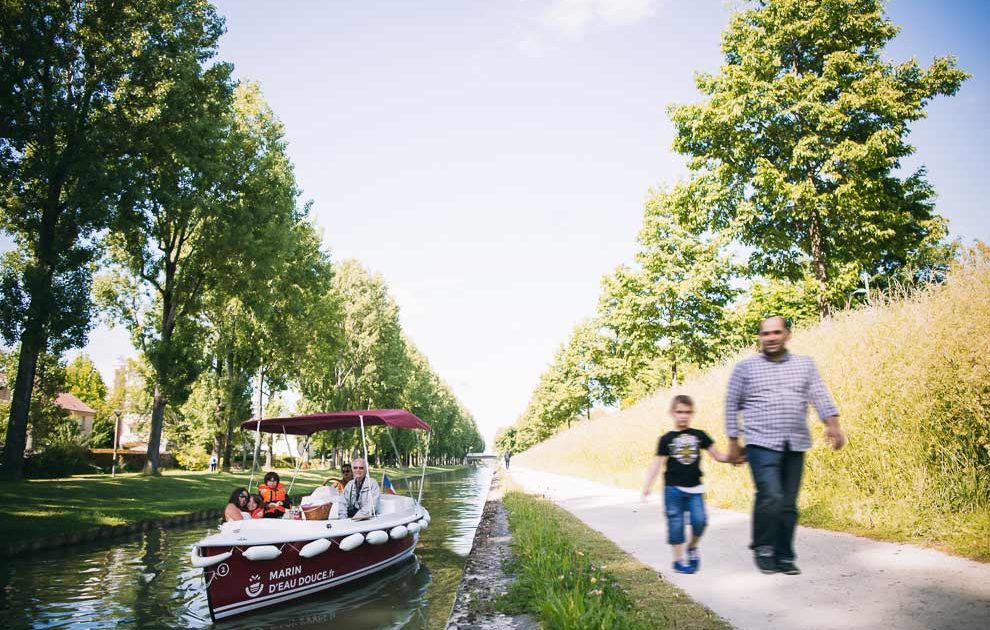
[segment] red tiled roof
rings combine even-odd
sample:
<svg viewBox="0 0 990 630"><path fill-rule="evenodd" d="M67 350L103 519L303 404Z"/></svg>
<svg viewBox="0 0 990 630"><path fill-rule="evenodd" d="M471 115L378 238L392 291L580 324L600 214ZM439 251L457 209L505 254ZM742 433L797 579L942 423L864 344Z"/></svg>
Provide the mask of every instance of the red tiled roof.
<svg viewBox="0 0 990 630"><path fill-rule="evenodd" d="M90 407L70 393L64 392L63 393L59 393L55 401L58 406L70 411L75 411L83 413L91 413L95 414L95 410Z"/></svg>

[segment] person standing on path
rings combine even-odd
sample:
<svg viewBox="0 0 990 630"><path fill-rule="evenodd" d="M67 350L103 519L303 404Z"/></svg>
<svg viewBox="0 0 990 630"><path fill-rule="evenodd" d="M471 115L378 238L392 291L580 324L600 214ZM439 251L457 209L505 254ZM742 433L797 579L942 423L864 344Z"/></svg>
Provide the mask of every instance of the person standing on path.
<svg viewBox="0 0 990 630"><path fill-rule="evenodd" d="M503 455L505 467L506 470L509 470L510 464L511 455L511 451L507 450L506 450Z"/></svg>
<svg viewBox="0 0 990 630"><path fill-rule="evenodd" d="M811 448L811 438L807 423L807 403L813 404L819 417L826 424L825 433L833 449L839 450L847 441L840 427L838 409L810 357L794 355L787 351L786 344L790 337L790 323L782 317L776 316L763 320L759 327L760 354L742 360L735 367L730 378L725 404L725 424L729 442L729 459L735 463L748 461L756 489L752 527L752 543L756 565L764 573L799 574L793 543L798 516L797 501L803 470L804 452ZM744 455L739 443L739 414L743 418Z"/></svg>
<svg viewBox="0 0 990 630"><path fill-rule="evenodd" d="M672 399L670 414L674 422L674 430L667 432L660 438L656 452L648 470L642 496L643 501L647 498L662 465L666 463L664 474L664 507L668 522L668 543L672 547L674 571L687 574L695 573L700 567L699 543L707 524L707 517L703 498L704 486L701 481L702 473L700 466L701 452L706 451L718 462L728 462L729 458L714 446L714 442L706 432L689 427L694 413L694 403L690 396L678 395ZM685 512L690 515L691 537L685 554Z"/></svg>

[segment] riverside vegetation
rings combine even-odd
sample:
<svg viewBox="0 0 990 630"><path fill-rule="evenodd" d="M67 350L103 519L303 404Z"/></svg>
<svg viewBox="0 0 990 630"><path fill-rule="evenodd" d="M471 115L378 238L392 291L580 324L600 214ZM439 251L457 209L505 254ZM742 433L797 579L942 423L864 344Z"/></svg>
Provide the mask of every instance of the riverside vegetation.
<svg viewBox="0 0 990 630"><path fill-rule="evenodd" d="M815 446L808 454L800 502L802 524L935 547L983 561L990 560L990 322L990 247L976 246L954 268L944 283L912 292L892 290L873 297L868 305L840 313L814 326L796 330L789 346L793 352L813 356L837 402L850 443L840 452L826 448L820 424L812 420ZM520 465L590 478L624 487L638 488L655 445L655 438L669 428L665 413L672 395L683 393L695 397L697 413L694 424L724 443L723 402L731 365L754 350L748 350L672 389L665 389L618 413L580 422L517 457ZM753 490L747 467L708 465L705 470L707 494L712 505L739 510L750 510Z"/></svg>
<svg viewBox="0 0 990 630"><path fill-rule="evenodd" d="M513 539L512 545L514 557L507 569L515 574L515 580L498 604L500 610L511 614L530 613L538 617L542 627L549 630L579 628L622 628L630 630L673 627L711 630L727 628L725 623L705 607L693 601L676 587L657 578L655 572L624 552L602 535L589 528L572 515L548 501L532 497L518 491L508 491L504 498Z"/></svg>

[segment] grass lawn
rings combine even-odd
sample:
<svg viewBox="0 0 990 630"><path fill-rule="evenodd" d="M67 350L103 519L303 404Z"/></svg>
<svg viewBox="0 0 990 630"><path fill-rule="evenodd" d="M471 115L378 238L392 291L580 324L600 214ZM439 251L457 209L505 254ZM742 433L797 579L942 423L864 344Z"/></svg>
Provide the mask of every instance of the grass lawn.
<svg viewBox="0 0 990 630"><path fill-rule="evenodd" d="M221 473L170 471L159 477L145 477L137 473L120 474L115 478L105 475L84 475L58 479L30 480L6 484L5 489L7 506L0 514L0 527L9 541L30 540L85 530L104 525L123 525L149 519L175 516L201 510L223 508L234 488L247 485L251 473ZM328 478L338 476L339 470L301 470L291 491L292 497L305 495ZM386 469L391 480L419 476L421 468ZM292 476L292 470L278 470L287 489ZM427 467L427 473L448 470L455 467ZM382 469L373 469L370 474L379 481L382 476ZM260 477L255 475L255 490Z"/></svg>
<svg viewBox="0 0 990 630"><path fill-rule="evenodd" d="M604 536L588 527L568 512L547 501L516 491L510 491L503 497L509 516L514 559L508 568L517 579L499 602L499 609L512 614L528 612L538 617L543 628L609 628L640 629L682 628L702 630L725 630L731 627L705 607L694 601L673 585L660 579L654 571L620 549Z"/></svg>

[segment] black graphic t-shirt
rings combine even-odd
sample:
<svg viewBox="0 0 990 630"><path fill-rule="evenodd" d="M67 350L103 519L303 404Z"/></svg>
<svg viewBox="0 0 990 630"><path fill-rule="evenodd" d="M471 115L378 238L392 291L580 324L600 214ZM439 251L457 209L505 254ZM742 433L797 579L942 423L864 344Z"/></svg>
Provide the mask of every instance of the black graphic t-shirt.
<svg viewBox="0 0 990 630"><path fill-rule="evenodd" d="M664 481L666 486L689 487L697 486L701 483L700 452L707 449L713 444L713 440L703 430L689 428L682 431L671 431L665 434L660 438L657 449L657 455L667 457Z"/></svg>

